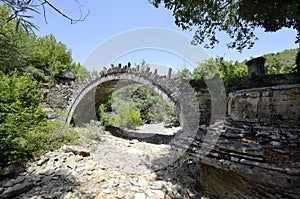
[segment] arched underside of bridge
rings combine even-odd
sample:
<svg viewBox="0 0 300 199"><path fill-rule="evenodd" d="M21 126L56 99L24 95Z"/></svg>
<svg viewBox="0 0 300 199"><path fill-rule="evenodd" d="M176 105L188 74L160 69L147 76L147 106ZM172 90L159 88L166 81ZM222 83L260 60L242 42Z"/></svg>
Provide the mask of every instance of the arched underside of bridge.
<svg viewBox="0 0 300 199"><path fill-rule="evenodd" d="M180 79L169 79L164 76L160 76L147 71L138 71L131 69L127 69L126 71L119 72L101 73L100 75L93 78L78 90L73 99L68 109L68 114L66 120L67 124L73 123L77 126L80 126L93 120L97 120L97 111L100 104L106 101L106 100L111 93L117 90L132 84L142 84L153 90L165 100L176 116L182 127L188 129L197 129L199 117L200 117L199 108L196 97L192 89L187 82L184 82Z"/></svg>
<svg viewBox="0 0 300 199"><path fill-rule="evenodd" d="M137 84L145 85L149 88L154 90L157 93L167 102L171 109L175 114L177 116L179 116L178 111L179 107L176 108L176 102L163 92L154 85L149 82L144 80L140 81L129 79L105 79L105 81L100 81L95 80L95 86L89 86L86 91L81 94L78 98L74 105L77 105L71 111L68 119L68 123L70 123L72 118L72 123L79 126L92 120L97 120L97 112L99 105L105 102L108 98L113 92L123 88L130 85Z"/></svg>

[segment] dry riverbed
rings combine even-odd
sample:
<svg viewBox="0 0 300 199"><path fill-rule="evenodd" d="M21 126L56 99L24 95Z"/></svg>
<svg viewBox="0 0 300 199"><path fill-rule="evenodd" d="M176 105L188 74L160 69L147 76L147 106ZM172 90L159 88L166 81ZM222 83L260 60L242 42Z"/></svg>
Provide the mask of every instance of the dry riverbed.
<svg viewBox="0 0 300 199"><path fill-rule="evenodd" d="M172 150L169 144L174 135L179 129L178 127L168 128L164 128L162 124L151 124L153 125L144 126L134 130L123 130L116 128L111 128L109 132L105 133L96 141L91 142L88 146L84 147L72 146L65 146L58 150L49 152L39 159L33 162L27 163L25 168L21 170L19 174L3 179L0 183L0 198L29 198L33 199L44 198L56 198L60 199L83 198L115 199L119 198L138 199L149 198L154 199L167 198L165 199L186 198L204 199L209 197L201 185L200 178L200 169L196 162L181 155L182 151Z"/></svg>

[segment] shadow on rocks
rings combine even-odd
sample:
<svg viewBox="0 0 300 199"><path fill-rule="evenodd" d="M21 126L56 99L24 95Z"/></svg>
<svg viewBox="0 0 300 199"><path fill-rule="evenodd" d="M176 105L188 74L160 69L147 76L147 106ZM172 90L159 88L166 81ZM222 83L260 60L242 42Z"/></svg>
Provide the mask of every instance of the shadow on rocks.
<svg viewBox="0 0 300 199"><path fill-rule="evenodd" d="M0 199L16 198L31 198L39 196L43 198L57 198L64 197L70 193L77 185L75 177L69 174L69 173L62 169L57 170L53 170L49 169L47 171L30 175L28 171L24 171L24 172L20 174L15 178L8 178L4 179L0 182L1 188Z"/></svg>
<svg viewBox="0 0 300 199"><path fill-rule="evenodd" d="M151 133L139 133L133 130L130 131L116 127L110 126L105 129L111 133L111 135L122 138L122 139L133 140L135 139L141 142L145 142L155 144L169 144L174 138L176 134L176 133L172 135L166 135Z"/></svg>
<svg viewBox="0 0 300 199"><path fill-rule="evenodd" d="M0 179L0 199L17 198L23 199L30 198L49 198L47 199L55 198L59 199L64 198L93 198L92 193L85 193L79 190L78 186L80 185L80 178L77 170L78 164L76 158L81 159L79 156L71 153L60 153L50 152L37 161L32 163L27 163L21 170L21 167Z"/></svg>
<svg viewBox="0 0 300 199"><path fill-rule="evenodd" d="M187 198L198 199L203 197L205 191L200 180L201 170L200 172L200 167L197 162L191 159L182 156L176 161L172 164L160 169L154 171L157 175L156 180L158 182L164 182L160 186L166 193L169 198ZM159 160L155 159L155 165L160 161L165 161L162 156ZM165 157L168 159L170 157Z"/></svg>

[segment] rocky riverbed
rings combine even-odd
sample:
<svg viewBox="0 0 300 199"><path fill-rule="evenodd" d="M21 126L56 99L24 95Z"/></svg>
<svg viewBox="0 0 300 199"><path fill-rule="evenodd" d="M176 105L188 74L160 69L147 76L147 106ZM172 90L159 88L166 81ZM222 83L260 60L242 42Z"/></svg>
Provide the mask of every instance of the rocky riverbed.
<svg viewBox="0 0 300 199"><path fill-rule="evenodd" d="M0 183L0 198L29 198L33 199L44 198L54 198L63 199L80 198L119 199L123 198L134 199L141 199L145 198L158 199L192 198L199 199L213 198L209 193L205 191L200 182L200 168L196 162L182 155L182 151L172 150L170 145L168 144L179 128L163 128L161 124L143 127L134 131L124 130L113 128L108 132L101 135L97 141L93 141L86 146L64 146L58 150L49 152L35 161L27 163L18 173L2 179Z"/></svg>

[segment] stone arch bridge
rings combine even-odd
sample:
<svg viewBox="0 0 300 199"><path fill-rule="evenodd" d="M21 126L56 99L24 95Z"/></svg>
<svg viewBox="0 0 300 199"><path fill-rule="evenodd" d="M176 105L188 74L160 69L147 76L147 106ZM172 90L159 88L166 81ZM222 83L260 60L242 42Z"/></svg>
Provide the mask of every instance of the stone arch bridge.
<svg viewBox="0 0 300 199"><path fill-rule="evenodd" d="M58 85L60 92L52 92L48 98L56 100L49 103L54 104L64 112L62 115L62 120L67 124L74 123L77 127L92 120L97 120L97 109L99 105L106 101L108 96L115 91L132 84L139 84L144 85L153 90L165 100L176 116L182 127L188 130L196 130L199 123L200 116L198 100L194 89L190 86L189 82L180 78L171 78L171 70L170 68L167 76L162 76L157 74L157 69L151 72L149 67L141 70L139 66L132 68L130 63L124 66L120 64L115 68L113 64L108 70L105 66L101 72L93 75L85 81L77 83Z"/></svg>
<svg viewBox="0 0 300 199"><path fill-rule="evenodd" d="M221 125L203 126L198 127L200 114L196 93L187 81L177 78L171 78L170 71L167 76L159 76L156 70L151 72L149 68L142 70L138 68L132 68L128 65L124 67L120 66L104 70L82 83L58 85L48 91L47 102L55 109L66 110L63 115L64 121L68 124L72 122L79 125L96 118L95 108L104 101L106 97L115 90L130 84L135 83L146 85L155 91L167 101L185 130L198 129L197 135L193 138L192 143L188 140L181 140L181 142L175 143L177 147L187 149L187 154L198 161L201 166L201 177L204 185L221 198L300 198L300 192L300 101L300 84L292 85L261 88L237 91L228 95L227 114L225 121ZM208 154L201 153L204 146L211 150ZM218 141L205 140L206 136L210 135Z"/></svg>

